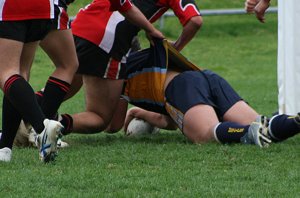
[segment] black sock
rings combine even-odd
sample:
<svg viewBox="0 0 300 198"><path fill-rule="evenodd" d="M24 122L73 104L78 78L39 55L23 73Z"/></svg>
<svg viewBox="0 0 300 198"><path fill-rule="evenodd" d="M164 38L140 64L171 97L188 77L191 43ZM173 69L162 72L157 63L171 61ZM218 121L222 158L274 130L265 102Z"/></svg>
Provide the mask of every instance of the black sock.
<svg viewBox="0 0 300 198"><path fill-rule="evenodd" d="M216 126L214 133L215 133L215 138L220 142L225 144L226 143L239 143L241 142L241 138L248 132L249 125L242 125L237 123L231 122L223 122Z"/></svg>
<svg viewBox="0 0 300 198"><path fill-rule="evenodd" d="M41 105L43 97L43 91L38 91L36 92L35 93L35 94L38 104ZM26 123L30 122L29 121L23 118L23 121Z"/></svg>
<svg viewBox="0 0 300 198"><path fill-rule="evenodd" d="M43 96L44 98L43 94L43 91L41 90L36 92L35 91L35 95L38 103L40 105L42 104Z"/></svg>
<svg viewBox="0 0 300 198"><path fill-rule="evenodd" d="M60 122L64 127L64 128L61 133L64 135L66 135L72 132L73 128L73 117L72 119L71 115L67 114L63 114L62 113Z"/></svg>
<svg viewBox="0 0 300 198"><path fill-rule="evenodd" d="M37 133L41 133L43 131L44 127L43 121L45 117L36 99L33 89L23 77L19 75L13 75L5 82L4 87L4 93L6 97L7 97L14 107L20 114L24 120L26 120L30 123Z"/></svg>
<svg viewBox="0 0 300 198"><path fill-rule="evenodd" d="M13 143L21 120L21 116L11 103L5 95L3 98L3 103L2 108L3 106L2 115L2 135L0 141L0 148L8 147L8 148L12 149Z"/></svg>
<svg viewBox="0 0 300 198"><path fill-rule="evenodd" d="M54 119L61 104L62 103L65 96L69 90L70 88L70 84L66 82L59 79L53 77L49 77L48 81L47 81L43 95L43 99L41 105L41 107L46 117L50 119Z"/></svg>
<svg viewBox="0 0 300 198"><path fill-rule="evenodd" d="M276 142L285 140L291 137L300 132L300 124L299 122L295 120L295 116L290 116L283 114L281 115L277 115L271 118L270 122L269 123L269 133L273 141Z"/></svg>

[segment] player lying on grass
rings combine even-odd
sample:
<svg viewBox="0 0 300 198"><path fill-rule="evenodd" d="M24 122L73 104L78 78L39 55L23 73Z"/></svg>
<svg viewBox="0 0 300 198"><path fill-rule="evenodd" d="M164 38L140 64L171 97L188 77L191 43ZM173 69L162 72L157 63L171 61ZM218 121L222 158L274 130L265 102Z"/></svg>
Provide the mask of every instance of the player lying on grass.
<svg viewBox="0 0 300 198"><path fill-rule="evenodd" d="M212 141L217 141L223 143L236 143L255 144L261 147L267 146L271 141L282 141L299 133L300 116L276 115L268 122L266 116L261 116L245 102L240 97L225 80L216 74L208 70L201 70L187 60L173 48L164 41L164 45L156 43L155 47L137 52L129 57L127 65L127 73L128 79L125 88L123 96L126 100L120 98L118 110L115 113L112 121L106 131L111 133L119 131L124 125L125 131L129 122L134 118L142 119L157 127L170 130L180 129L184 135L194 143L204 143ZM132 104L138 106L127 110L127 99ZM68 125L64 125L65 129L71 127Z"/></svg>
<svg viewBox="0 0 300 198"><path fill-rule="evenodd" d="M188 137L192 142L199 143L208 142L216 139L224 143L236 142L251 143L264 147L271 141L263 134L267 131L263 131L266 121L265 117L260 116L238 96L226 81L213 72L206 70L202 71L197 67L190 63L165 41L160 40L156 42L154 47L135 53L129 57L126 67L126 71L127 80L123 97L133 104L141 107L149 111L138 108L130 109L125 122L125 128L127 128L129 121L134 117L140 118L147 121L151 124L164 129L173 129L180 128L184 135ZM120 104L107 131L112 132L118 131L122 128L127 108L127 102L121 100ZM64 125L65 130L71 128L69 125ZM84 133L94 133L92 131Z"/></svg>
<svg viewBox="0 0 300 198"><path fill-rule="evenodd" d="M271 141L281 141L293 136L299 132L300 120L299 116L278 115L271 118L270 123L265 116L261 116L246 103L232 88L224 79L211 71L207 70L200 70L175 51L172 47L168 46L168 64L166 58L166 53L165 48L156 44L155 48L143 50L132 55L128 58L127 67L127 81L124 93L124 98L137 107L132 108L127 111L127 115L124 121L127 105L125 101L120 101L118 110L115 114L113 121L107 130L111 132L115 132L121 129L124 123L124 130L126 131L128 125L133 118L137 118L142 119L157 127L165 129L174 129L179 128L185 136L193 142L198 143L203 143L213 141L217 141L221 143L238 143L255 144L261 147L267 146ZM153 62L154 55L156 59Z"/></svg>
<svg viewBox="0 0 300 198"><path fill-rule="evenodd" d="M245 3L245 9L247 13L255 13L256 16L259 21L263 23L265 22L265 13L268 8L269 8L270 4L270 0L246 0Z"/></svg>

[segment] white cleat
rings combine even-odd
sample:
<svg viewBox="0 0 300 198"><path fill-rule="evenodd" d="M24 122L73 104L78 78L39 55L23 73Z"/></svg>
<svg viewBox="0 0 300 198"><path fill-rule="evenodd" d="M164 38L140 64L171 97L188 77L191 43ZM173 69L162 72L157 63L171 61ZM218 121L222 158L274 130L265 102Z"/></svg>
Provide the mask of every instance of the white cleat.
<svg viewBox="0 0 300 198"><path fill-rule="evenodd" d="M52 161L54 161L56 156L57 156L57 142L58 138L61 134L61 129L62 131L63 127L60 122L52 120L45 119L44 121L44 125L45 127L42 133L37 135L36 142L39 149L39 152L40 160L46 163Z"/></svg>
<svg viewBox="0 0 300 198"><path fill-rule="evenodd" d="M69 144L68 143L61 140L61 138L59 138L57 142L57 148L60 149L69 147Z"/></svg>
<svg viewBox="0 0 300 198"><path fill-rule="evenodd" d="M247 144L253 144L257 145L262 148L264 147L268 147L271 142L272 142L268 134L268 122L266 117L264 116L259 116L255 121L251 123L247 133L242 139L242 143Z"/></svg>
<svg viewBox="0 0 300 198"><path fill-rule="evenodd" d="M10 162L11 160L12 154L12 150L10 148L6 147L5 147L1 149L0 150L0 161L6 162Z"/></svg>

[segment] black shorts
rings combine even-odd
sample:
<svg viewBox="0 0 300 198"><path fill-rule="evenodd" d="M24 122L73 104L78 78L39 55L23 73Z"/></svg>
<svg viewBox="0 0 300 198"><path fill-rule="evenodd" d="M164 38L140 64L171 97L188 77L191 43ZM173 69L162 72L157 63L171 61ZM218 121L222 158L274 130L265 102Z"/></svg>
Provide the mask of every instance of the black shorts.
<svg viewBox="0 0 300 198"><path fill-rule="evenodd" d="M74 36L75 45L79 63L79 67L77 73L82 74L96 76L101 78L112 79L125 79L125 64L123 64L119 61L112 58L110 54L107 53L95 44L84 39L76 36Z"/></svg>
<svg viewBox="0 0 300 198"><path fill-rule="evenodd" d="M51 28L53 21L50 19L35 19L35 20L13 21L0 21L0 38L4 38L19 41L25 43L37 41L42 40L47 34L51 29Z"/></svg>
<svg viewBox="0 0 300 198"><path fill-rule="evenodd" d="M165 92L166 102L173 107L174 110L178 110L183 115L191 108L199 104L204 104L212 106L215 110L220 120L222 120L223 116L234 104L242 99L233 89L228 82L218 75L208 70L203 71L187 71L182 73L178 75L171 81L167 87Z"/></svg>

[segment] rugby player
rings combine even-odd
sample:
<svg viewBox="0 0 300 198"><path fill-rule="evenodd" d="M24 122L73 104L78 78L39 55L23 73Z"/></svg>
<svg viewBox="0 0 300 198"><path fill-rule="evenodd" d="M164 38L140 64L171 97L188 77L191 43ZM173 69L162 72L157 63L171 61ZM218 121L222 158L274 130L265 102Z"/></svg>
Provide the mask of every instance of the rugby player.
<svg viewBox="0 0 300 198"><path fill-rule="evenodd" d="M78 68L78 63L75 46L73 38L72 32L69 25L69 18L67 12L67 5L73 2L75 0L57 0L54 7L55 11L55 18L53 22L52 29L47 35L40 43L41 48L45 51L50 58L54 64L56 68L48 80L44 89L43 92L37 92L38 96L38 100L45 115L49 119L54 119L56 115L58 109L70 87L73 77Z"/></svg>
<svg viewBox="0 0 300 198"><path fill-rule="evenodd" d="M124 131L126 131L128 125L133 118L143 119L155 127L171 130L179 128L188 139L195 143L204 143L214 141L222 143L233 143L254 144L260 147L266 147L272 142L279 142L300 133L300 119L299 115L295 116L281 115L274 116L269 120L264 116L260 115L244 101L228 83L228 82L212 71L207 70L203 70L194 65L164 41L161 45L157 44L153 47L133 54L128 58L126 75L127 79L123 97L126 100L120 100L118 109L115 113L113 121L106 130L109 132L117 132L124 126ZM136 106L128 110L126 115L127 102Z"/></svg>
<svg viewBox="0 0 300 198"><path fill-rule="evenodd" d="M69 4L74 2L74 0L59 0L54 2L54 10L55 18L54 18L51 30L40 43L41 48L45 51L55 65L56 69L49 78L43 91L36 92L37 99L47 119L56 119L57 111L70 87L74 75L78 67L78 63L75 46L71 29L70 28L70 21L67 12L67 7ZM14 143L15 146L27 146L34 145L34 141L29 145L28 139L32 126L26 121L22 121L19 127ZM66 146L68 145L59 139L57 147ZM29 79L29 75L27 75L27 80ZM27 130L23 129L27 128Z"/></svg>
<svg viewBox="0 0 300 198"><path fill-rule="evenodd" d="M65 135L72 131L84 133L96 133L104 130L111 121L113 114L116 109L122 89L125 69L124 64L126 61L125 55L129 51L133 37L137 35L140 30L138 26L133 23L133 19L121 10L122 15L118 12L113 12L105 1L95 0L79 12L72 24L72 31L74 35L79 63L79 68L71 87L80 89L82 82L84 87L86 103L86 111L72 115L62 114L62 122L66 126L63 133ZM133 0L132 2L146 17L150 22L154 22L164 14L168 9L172 9L183 27L180 35L173 45L177 50L181 50L195 35L201 26L202 22L202 18L194 1L190 0L183 1L179 0L151 0L147 1L141 0ZM152 37L161 37L160 35L149 32ZM125 1L124 5L132 3ZM77 91L73 89L75 92L69 94L72 95Z"/></svg>
<svg viewBox="0 0 300 198"><path fill-rule="evenodd" d="M37 99L47 119L56 119L57 114L56 114L59 107L69 89L73 77L78 67L78 62L72 33L69 22L70 22L67 12L67 7L69 4L74 2L74 0L59 0L54 2L54 12L55 18L54 18L51 30L41 42L39 43L42 48L48 55L57 68L49 78L43 91L36 92ZM36 133L32 131L32 126L26 121L20 123L18 131L14 140L14 146L23 147L32 146L36 146L34 142L35 141L34 137L30 137L30 135L36 135ZM59 139L57 145L59 148L68 146L68 144ZM27 80L29 79L29 74L26 74ZM68 57L64 55L68 53ZM31 141L27 140L31 138Z"/></svg>
<svg viewBox="0 0 300 198"><path fill-rule="evenodd" d="M22 118L28 121L33 127L38 134L39 156L42 161L47 162L54 159L56 151L56 139L60 132L63 126L58 122L54 120L47 120L37 101L33 89L26 80L29 75L31 64L33 60L35 52L40 40L42 40L50 30L54 16L54 4L53 0L30 0L25 3L21 0L0 0L0 66L1 71L0 78L0 85L4 94L2 108L2 126L3 132L0 141L0 161L8 162L11 160L13 143L17 130L19 124Z"/></svg>
<svg viewBox="0 0 300 198"><path fill-rule="evenodd" d="M74 45L71 41L70 36L70 32L67 25L68 19L66 11L65 13L66 5L71 1L54 1L59 3L55 5L56 11L56 19L54 20L53 29L41 44L42 48L46 51L57 67L56 71L53 74L59 76L57 77L52 76L50 77L44 90L37 93L38 98L42 108L46 115L46 117L54 118L58 108L64 98L70 87L69 83L67 83L72 80L72 77L76 69L77 59L74 55L75 50L73 50ZM135 6L128 0L121 1L115 0L102 0L91 3L96 6L91 6L91 8L94 16L93 9L96 9L97 13L102 15L99 19L99 15L95 14L97 22L100 19L107 20L104 14L109 14L118 10L128 19L137 26L145 30L150 38L152 37L159 38L164 38L163 34L155 28ZM31 133L31 126L27 124L27 120L25 117L23 122L21 122L20 129L24 130L17 134L22 135L17 138L17 142L21 142L22 146L27 145L26 143ZM63 116L62 123L69 122L68 116ZM65 52L70 51L69 58L65 58ZM57 79L59 77L63 77L68 80L68 82ZM77 16L75 21L82 18ZM84 58L87 54L83 54ZM35 134L34 130L31 134ZM25 132L24 128L28 129ZM67 31L61 31L65 29ZM97 35L100 32L96 32ZM84 21L82 25L84 25ZM96 50L98 50L97 46Z"/></svg>

